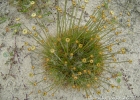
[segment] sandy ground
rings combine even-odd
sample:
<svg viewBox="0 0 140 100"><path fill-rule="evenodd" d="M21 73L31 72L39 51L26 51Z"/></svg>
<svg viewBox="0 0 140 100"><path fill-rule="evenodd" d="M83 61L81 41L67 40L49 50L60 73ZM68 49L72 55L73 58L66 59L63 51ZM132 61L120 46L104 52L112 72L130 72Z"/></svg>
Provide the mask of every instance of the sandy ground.
<svg viewBox="0 0 140 100"><path fill-rule="evenodd" d="M27 51L26 47L24 46L24 42L27 41L32 44L33 40L31 38L21 35L21 33L17 33L16 35L12 34L14 33L14 29L12 30L8 29L7 26L13 24L13 20L15 20L15 18L20 17L22 23L23 21L27 27L30 27L35 23L31 20L26 18L24 14L18 13L15 7L13 7L9 6L6 1L2 0L4 1L0 1L0 9L1 15L3 15L7 18L6 22L0 24L0 100L86 100L84 96L80 93L78 93L72 90L59 90L56 94L56 95L52 97L51 95L43 96L40 94L35 94L38 90L31 85L29 81L32 81L32 78L28 76L30 75L28 74L32 72L31 67L33 64L40 65L35 61L37 61L33 54ZM120 89L111 89L109 93L104 92L99 96L95 95L95 97L99 100L140 100L140 47L140 20L136 19L135 23L133 23L133 30L130 30L124 29L123 33L124 32L129 33L126 35L120 37L124 38L125 37L127 41L125 45L123 45L127 48L127 52L125 57L128 58L132 59L133 63L131 64L123 64L119 65L119 69L117 70L120 70L122 74L120 86ZM99 3L97 2L92 2L87 7L87 12L90 13L92 6L93 8ZM50 31L55 32L54 28L56 24L52 24L48 27ZM12 57L13 61L8 63L8 62ZM93 98L89 98L89 100L93 100ZM10 52L13 52L13 56L12 53L10 56ZM43 86L39 86L40 89Z"/></svg>

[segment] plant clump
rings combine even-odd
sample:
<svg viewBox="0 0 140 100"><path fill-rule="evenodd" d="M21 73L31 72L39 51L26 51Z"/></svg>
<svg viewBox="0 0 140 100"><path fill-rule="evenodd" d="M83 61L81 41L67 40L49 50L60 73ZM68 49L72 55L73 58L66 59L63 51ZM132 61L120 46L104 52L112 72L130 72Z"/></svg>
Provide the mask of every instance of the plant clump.
<svg viewBox="0 0 140 100"><path fill-rule="evenodd" d="M126 62L131 63L133 62L131 60L119 61L117 58L118 55L126 54L126 48L121 48L117 45L125 42L125 39L117 39L119 34L123 34L119 28L120 27L118 23L117 16L113 11L109 9L109 1L103 1L93 12L89 17L88 21L83 25L82 23L86 5L90 1L84 0L84 2L77 0L67 1L69 0L64 0L64 8L61 7L61 2L58 2L58 5L56 6L57 14L57 32L54 36L50 34L48 29L43 23L39 22L39 19L34 12L31 16L36 20L44 35L37 31L37 29L34 25L32 28L33 32L29 29L23 29L23 33L31 36L37 41L40 46L36 50L36 46L29 45L31 46L27 49L39 54L42 58L42 73L39 73L44 76L42 79L37 81L38 82L33 82L33 85L36 86L42 82L42 81L51 80L52 84L49 86L44 86L44 90L43 95L46 95L49 91L54 90L53 95L61 87L66 89L71 88L78 90L85 91L87 98L90 94L93 95L90 91L94 90L96 94L101 94L101 88L102 88L109 92L109 88L105 87L107 85L113 88L118 88L120 87L109 82L110 79L115 78L120 75L114 69L117 64ZM68 3L71 3L71 11L67 12L67 7ZM35 72L30 74L30 76L39 75ZM38 70L37 66L31 68L34 70ZM78 11L81 14L77 15ZM114 50L114 47L118 48Z"/></svg>
<svg viewBox="0 0 140 100"><path fill-rule="evenodd" d="M95 79L100 76L104 68L104 61L105 57L103 56L103 52L102 45L99 40L100 38L98 35L93 33L92 32L93 31L85 31L87 30L83 27L77 27L72 29L71 29L63 33L61 33L61 36L50 37L50 39L47 39L45 47L42 53L47 56L45 57L44 58L45 70L49 72L50 73L52 73L51 76L56 82L60 80L63 81L63 86L67 86L66 85L73 87L79 87L85 89L88 87L91 87L88 85L94 85L92 84L96 83ZM92 33L92 35L91 37L91 33ZM81 36L78 35L82 34L81 35ZM49 58L49 62L48 60Z"/></svg>

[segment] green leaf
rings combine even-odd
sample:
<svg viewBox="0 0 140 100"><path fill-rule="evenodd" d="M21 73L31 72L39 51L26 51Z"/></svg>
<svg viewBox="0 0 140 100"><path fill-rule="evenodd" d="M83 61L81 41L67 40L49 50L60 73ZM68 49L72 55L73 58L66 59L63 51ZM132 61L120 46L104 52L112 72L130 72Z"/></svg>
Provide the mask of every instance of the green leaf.
<svg viewBox="0 0 140 100"><path fill-rule="evenodd" d="M15 24L9 27L11 28L18 27L22 25L19 23L17 24Z"/></svg>
<svg viewBox="0 0 140 100"><path fill-rule="evenodd" d="M14 56L14 53L12 52L10 52L10 56Z"/></svg>
<svg viewBox="0 0 140 100"><path fill-rule="evenodd" d="M43 15L44 16L48 16L52 14L51 12L48 12Z"/></svg>
<svg viewBox="0 0 140 100"><path fill-rule="evenodd" d="M122 72L121 74L119 71L118 76L122 76Z"/></svg>
<svg viewBox="0 0 140 100"><path fill-rule="evenodd" d="M120 77L119 79L118 77L117 82L120 83L121 81Z"/></svg>
<svg viewBox="0 0 140 100"><path fill-rule="evenodd" d="M4 52L3 55L4 57L8 57L9 56L7 52Z"/></svg>
<svg viewBox="0 0 140 100"><path fill-rule="evenodd" d="M105 2L104 5L105 9L108 9L108 3Z"/></svg>
<svg viewBox="0 0 140 100"><path fill-rule="evenodd" d="M0 17L0 24L4 23L7 19L8 18L2 17Z"/></svg>

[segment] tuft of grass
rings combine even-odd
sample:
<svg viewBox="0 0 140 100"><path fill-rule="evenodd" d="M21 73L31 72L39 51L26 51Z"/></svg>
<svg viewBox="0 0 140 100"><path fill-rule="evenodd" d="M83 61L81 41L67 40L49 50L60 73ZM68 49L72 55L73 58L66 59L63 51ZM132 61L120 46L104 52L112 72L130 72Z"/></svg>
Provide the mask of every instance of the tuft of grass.
<svg viewBox="0 0 140 100"><path fill-rule="evenodd" d="M4 23L7 19L6 17L2 16L0 16L0 24Z"/></svg>
<svg viewBox="0 0 140 100"><path fill-rule="evenodd" d="M44 57L45 61L44 62L45 66L46 64L45 68L46 72L48 70L51 75L55 80L53 81L57 81L61 80L64 81L63 85L64 87L64 84L72 87L79 87L85 89L86 89L88 84L91 85L95 83L95 79L100 76L100 73L102 73L104 67L103 65L104 61L104 57L99 53L103 53L103 51L101 48L102 46L98 40L98 38L97 36L93 34L92 38L91 35L92 31L87 31L86 33L86 29L83 28L85 27L80 27L82 28L77 28L71 29L63 33L61 33L60 37L59 35L55 37L50 37L50 39L46 39L48 40L45 42L50 44L46 44L44 49L43 50L42 54L47 56ZM48 59L51 61L46 62L46 59ZM80 33L82 35L79 37Z"/></svg>
<svg viewBox="0 0 140 100"><path fill-rule="evenodd" d="M42 59L42 73L36 73L40 66L32 66L32 70L37 70L29 75L32 77L38 75L43 75L43 78L32 83L35 87L36 86L43 82L48 82L45 80L50 80L52 81L50 86L43 86L44 88L42 93L44 96L53 89L52 96L58 89L63 88L67 89L72 88L79 91L85 91L86 97L89 97L89 94L93 96L92 91L94 91L97 95L101 94L101 90L104 89L108 92L110 91L108 87L115 88L119 88L119 86L111 83L109 80L115 78L115 79L120 75L116 70L114 66L120 63L126 63L124 62L132 63L132 61L128 59L129 60L119 61L116 56L125 54L126 52L125 48L121 48L118 44L124 43L126 39L119 39L117 36L123 34L119 27L120 27L117 18L120 17L116 15L113 11L109 9L109 1L103 1L93 12L89 17L88 21L83 24L83 19L85 8L89 1L87 0L82 1L78 0L71 0L73 1L64 0L64 7L62 6L60 1L58 1L58 5L56 6L57 14L57 31L55 35L50 34L48 28L44 24L40 22L40 18L35 12L31 15L36 21L38 23L39 27L43 32L38 32L38 27L34 26L33 25L32 30L27 28L23 29L23 34L26 34L34 38L41 47L37 47L33 45L29 45L26 41L24 45L28 45L28 51L32 51L39 54ZM71 4L71 11L67 11L68 4ZM119 82L120 84L120 80L116 80ZM41 91L39 89L39 94Z"/></svg>

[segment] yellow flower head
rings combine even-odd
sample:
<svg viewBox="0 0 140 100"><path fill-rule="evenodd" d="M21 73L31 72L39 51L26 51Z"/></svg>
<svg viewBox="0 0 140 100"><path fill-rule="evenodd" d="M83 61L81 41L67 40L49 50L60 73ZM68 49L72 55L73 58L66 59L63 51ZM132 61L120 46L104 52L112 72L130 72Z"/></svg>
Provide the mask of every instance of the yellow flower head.
<svg viewBox="0 0 140 100"><path fill-rule="evenodd" d="M75 75L74 80L77 80L79 78L76 76Z"/></svg>
<svg viewBox="0 0 140 100"><path fill-rule="evenodd" d="M132 25L130 23L126 25L129 27Z"/></svg>
<svg viewBox="0 0 140 100"><path fill-rule="evenodd" d="M122 48L121 50L122 54L125 54L126 52L125 48Z"/></svg>
<svg viewBox="0 0 140 100"><path fill-rule="evenodd" d="M132 62L132 60L127 61L131 64Z"/></svg>
<svg viewBox="0 0 140 100"><path fill-rule="evenodd" d="M70 56L73 56L73 53L70 53Z"/></svg>
<svg viewBox="0 0 140 100"><path fill-rule="evenodd" d="M84 0L85 3L88 3L90 1L88 0Z"/></svg>
<svg viewBox="0 0 140 100"><path fill-rule="evenodd" d="M119 33L120 32L115 32L115 35L118 35Z"/></svg>
<svg viewBox="0 0 140 100"><path fill-rule="evenodd" d="M95 80L97 80L99 79L95 77Z"/></svg>
<svg viewBox="0 0 140 100"><path fill-rule="evenodd" d="M50 52L53 53L56 51L54 49L50 49Z"/></svg>
<svg viewBox="0 0 140 100"><path fill-rule="evenodd" d="M96 18L93 18L93 22L96 22Z"/></svg>
<svg viewBox="0 0 140 100"><path fill-rule="evenodd" d="M111 83L111 87L113 88L116 87L112 84Z"/></svg>
<svg viewBox="0 0 140 100"><path fill-rule="evenodd" d="M72 88L76 88L75 84L74 86L73 84Z"/></svg>
<svg viewBox="0 0 140 100"><path fill-rule="evenodd" d="M116 62L118 60L115 58L113 58L113 61Z"/></svg>
<svg viewBox="0 0 140 100"><path fill-rule="evenodd" d="M109 12L111 13L109 14L114 15L114 12L112 11Z"/></svg>
<svg viewBox="0 0 140 100"><path fill-rule="evenodd" d="M91 58L90 63L93 63L93 60Z"/></svg>
<svg viewBox="0 0 140 100"><path fill-rule="evenodd" d="M91 72L90 69L89 71L88 69L87 72L90 76Z"/></svg>
<svg viewBox="0 0 140 100"><path fill-rule="evenodd" d="M85 9L85 6L83 5L80 7L83 9Z"/></svg>
<svg viewBox="0 0 140 100"><path fill-rule="evenodd" d="M19 21L20 19L21 18L16 18L16 21Z"/></svg>
<svg viewBox="0 0 140 100"><path fill-rule="evenodd" d="M33 1L31 1L30 4L33 5L36 3Z"/></svg>
<svg viewBox="0 0 140 100"><path fill-rule="evenodd" d="M35 67L33 66L30 68L35 69Z"/></svg>
<svg viewBox="0 0 140 100"><path fill-rule="evenodd" d="M83 46L83 44L79 44L79 48L82 48Z"/></svg>
<svg viewBox="0 0 140 100"><path fill-rule="evenodd" d="M78 72L78 75L82 75L82 73L80 72Z"/></svg>
<svg viewBox="0 0 140 100"><path fill-rule="evenodd" d="M87 84L88 89L91 85L89 84Z"/></svg>
<svg viewBox="0 0 140 100"><path fill-rule="evenodd" d="M110 92L110 90L107 90L107 92Z"/></svg>
<svg viewBox="0 0 140 100"><path fill-rule="evenodd" d="M54 93L52 93L52 96L54 96Z"/></svg>
<svg viewBox="0 0 140 100"><path fill-rule="evenodd" d="M30 31L27 33L32 34L32 32Z"/></svg>
<svg viewBox="0 0 140 100"><path fill-rule="evenodd" d="M58 6L55 6L56 9L58 9Z"/></svg>
<svg viewBox="0 0 140 100"><path fill-rule="evenodd" d="M89 16L91 19L95 17L91 15Z"/></svg>
<svg viewBox="0 0 140 100"><path fill-rule="evenodd" d="M63 10L59 7L56 9L59 11Z"/></svg>
<svg viewBox="0 0 140 100"><path fill-rule="evenodd" d="M31 48L28 48L28 51L31 51Z"/></svg>
<svg viewBox="0 0 140 100"><path fill-rule="evenodd" d="M97 94L101 94L101 91L97 91Z"/></svg>
<svg viewBox="0 0 140 100"><path fill-rule="evenodd" d="M36 27L34 26L31 27L33 28L31 29L36 30Z"/></svg>
<svg viewBox="0 0 140 100"><path fill-rule="evenodd" d="M99 63L97 63L97 67L100 67L102 65Z"/></svg>
<svg viewBox="0 0 140 100"><path fill-rule="evenodd" d="M94 40L91 36L90 40L93 41Z"/></svg>
<svg viewBox="0 0 140 100"><path fill-rule="evenodd" d="M70 38L66 38L65 40L67 43L70 42Z"/></svg>
<svg viewBox="0 0 140 100"><path fill-rule="evenodd" d="M46 58L46 61L49 62L51 60L48 58Z"/></svg>
<svg viewBox="0 0 140 100"><path fill-rule="evenodd" d="M103 52L99 52L100 56L101 55L105 54Z"/></svg>
<svg viewBox="0 0 140 100"><path fill-rule="evenodd" d="M60 37L56 39L58 40L56 41L59 41L60 43L61 39Z"/></svg>
<svg viewBox="0 0 140 100"><path fill-rule="evenodd" d="M15 28L14 32L16 33L17 31Z"/></svg>
<svg viewBox="0 0 140 100"><path fill-rule="evenodd" d="M83 58L82 61L84 63L86 63L86 58Z"/></svg>
<svg viewBox="0 0 140 100"><path fill-rule="evenodd" d="M27 46L28 44L28 42L26 42L23 44Z"/></svg>
<svg viewBox="0 0 140 100"><path fill-rule="evenodd" d="M95 56L91 55L89 56L92 58Z"/></svg>
<svg viewBox="0 0 140 100"><path fill-rule="evenodd" d="M32 84L35 86L38 84L36 82Z"/></svg>
<svg viewBox="0 0 140 100"><path fill-rule="evenodd" d="M127 15L130 16L130 13L128 11Z"/></svg>
<svg viewBox="0 0 140 100"><path fill-rule="evenodd" d="M31 45L31 50L35 50L36 47L33 45L32 47Z"/></svg>
<svg viewBox="0 0 140 100"><path fill-rule="evenodd" d="M108 51L111 52L112 52L112 48L110 47L108 47Z"/></svg>
<svg viewBox="0 0 140 100"><path fill-rule="evenodd" d="M25 34L27 34L28 30L27 32L27 29L23 29L22 33Z"/></svg>
<svg viewBox="0 0 140 100"><path fill-rule="evenodd" d="M106 28L106 26L102 26L104 27L105 30Z"/></svg>
<svg viewBox="0 0 140 100"><path fill-rule="evenodd" d="M45 76L43 79L44 81L48 79L46 78Z"/></svg>
<svg viewBox="0 0 140 100"><path fill-rule="evenodd" d="M39 15L38 18L42 18L42 15Z"/></svg>
<svg viewBox="0 0 140 100"><path fill-rule="evenodd" d="M96 35L96 39L100 39L100 36L98 35Z"/></svg>
<svg viewBox="0 0 140 100"><path fill-rule="evenodd" d="M32 18L36 17L36 13L32 13L31 16L32 17L34 17Z"/></svg>
<svg viewBox="0 0 140 100"><path fill-rule="evenodd" d="M126 42L126 39L122 39L122 42Z"/></svg>
<svg viewBox="0 0 140 100"><path fill-rule="evenodd" d="M45 92L44 91L43 96L46 96L47 94L47 92Z"/></svg>
<svg viewBox="0 0 140 100"><path fill-rule="evenodd" d="M77 40L74 42L79 43L79 41Z"/></svg>
<svg viewBox="0 0 140 100"><path fill-rule="evenodd" d="M130 22L130 19L128 19L127 22Z"/></svg>
<svg viewBox="0 0 140 100"><path fill-rule="evenodd" d="M29 76L32 77L35 75L32 73L30 73Z"/></svg>
<svg viewBox="0 0 140 100"><path fill-rule="evenodd" d="M110 80L110 78L108 77L105 79Z"/></svg>
<svg viewBox="0 0 140 100"><path fill-rule="evenodd" d="M43 44L45 41L44 40L40 40L41 43Z"/></svg>
<svg viewBox="0 0 140 100"><path fill-rule="evenodd" d="M33 33L35 34L33 35L37 37L39 35L37 33Z"/></svg>
<svg viewBox="0 0 140 100"><path fill-rule="evenodd" d="M98 6L97 8L100 9L102 7Z"/></svg>
<svg viewBox="0 0 140 100"><path fill-rule="evenodd" d="M62 9L60 7L56 7L57 10L61 13L62 13Z"/></svg>
<svg viewBox="0 0 140 100"><path fill-rule="evenodd" d="M41 93L41 90L38 90L38 93Z"/></svg>
<svg viewBox="0 0 140 100"><path fill-rule="evenodd" d="M117 86L117 89L120 89L120 86Z"/></svg>
<svg viewBox="0 0 140 100"><path fill-rule="evenodd" d="M83 70L84 73L87 73L87 70Z"/></svg>
<svg viewBox="0 0 140 100"><path fill-rule="evenodd" d="M66 61L63 63L67 65L67 61Z"/></svg>
<svg viewBox="0 0 140 100"><path fill-rule="evenodd" d="M73 79L75 76L76 75L72 75Z"/></svg>
<svg viewBox="0 0 140 100"><path fill-rule="evenodd" d="M76 68L74 67L71 69L76 70Z"/></svg>
<svg viewBox="0 0 140 100"><path fill-rule="evenodd" d="M74 1L72 1L73 6L77 5L76 4L76 2Z"/></svg>
<svg viewBox="0 0 140 100"><path fill-rule="evenodd" d="M48 28L46 28L45 31L48 32L49 32Z"/></svg>

